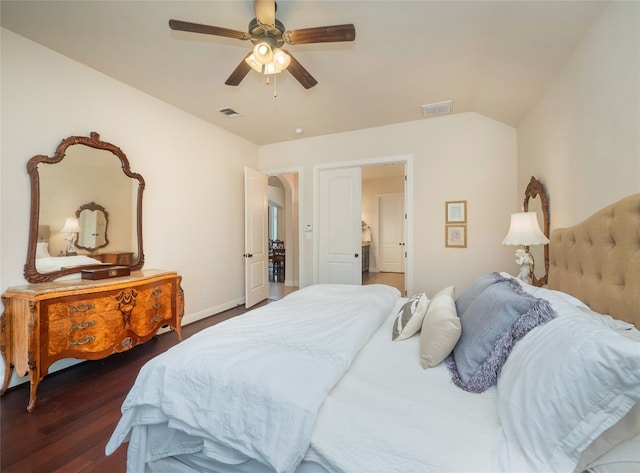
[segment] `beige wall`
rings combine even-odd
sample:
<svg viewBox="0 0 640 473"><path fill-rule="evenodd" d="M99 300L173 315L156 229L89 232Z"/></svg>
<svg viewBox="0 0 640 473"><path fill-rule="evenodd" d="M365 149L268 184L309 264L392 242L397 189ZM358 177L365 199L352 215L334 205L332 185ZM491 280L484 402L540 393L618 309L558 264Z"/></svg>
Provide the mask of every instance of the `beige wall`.
<svg viewBox="0 0 640 473"><path fill-rule="evenodd" d="M185 323L231 307L244 300L244 222L243 166L258 167L258 146L253 144L2 28L1 169L0 290L26 283L22 274L27 252L30 200L30 189L26 166L27 161L36 154L52 154L63 137L99 132L103 140L116 144L127 154L133 171L141 174L146 181L143 208L145 267L175 270L182 274L185 294Z"/></svg>
<svg viewBox="0 0 640 473"><path fill-rule="evenodd" d="M516 130L510 127L474 113L464 113L370 129L267 145L260 148L260 167L266 171L301 166L301 181L302 225L314 223L314 170L318 165L356 163L398 156L411 156L413 167L413 216L411 238L413 246L413 292L425 290L431 295L445 285L455 284L460 292L480 274L496 270L515 271L512 248L502 246L501 242L508 229L510 213L517 210L517 185ZM453 249L444 247L444 202L448 200L467 200L469 213L468 234L468 249ZM312 239L302 239L300 286L312 284L316 279ZM314 229L313 238L319 233Z"/></svg>
<svg viewBox="0 0 640 473"><path fill-rule="evenodd" d="M542 99L518 128L518 186L521 196L532 174L545 184L550 199L551 228L568 226L577 223L598 209L626 195L640 191L640 1L609 3Z"/></svg>

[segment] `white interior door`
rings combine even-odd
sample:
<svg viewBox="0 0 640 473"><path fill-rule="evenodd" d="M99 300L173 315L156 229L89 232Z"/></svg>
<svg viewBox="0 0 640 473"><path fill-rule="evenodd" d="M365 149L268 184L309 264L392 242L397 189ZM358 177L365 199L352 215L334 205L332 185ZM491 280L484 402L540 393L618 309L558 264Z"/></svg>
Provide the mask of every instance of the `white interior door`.
<svg viewBox="0 0 640 473"><path fill-rule="evenodd" d="M404 194L379 195L378 201L379 223L380 227L379 232L380 245L379 246L379 270L385 272L404 272L405 251L404 230Z"/></svg>
<svg viewBox="0 0 640 473"><path fill-rule="evenodd" d="M245 252L244 256L245 264L245 307L249 308L267 298L269 293L268 274L268 234L268 176L245 166Z"/></svg>
<svg viewBox="0 0 640 473"><path fill-rule="evenodd" d="M319 283L348 284L362 284L361 242L361 168L352 168L325 170L320 172L320 180L319 259Z"/></svg>

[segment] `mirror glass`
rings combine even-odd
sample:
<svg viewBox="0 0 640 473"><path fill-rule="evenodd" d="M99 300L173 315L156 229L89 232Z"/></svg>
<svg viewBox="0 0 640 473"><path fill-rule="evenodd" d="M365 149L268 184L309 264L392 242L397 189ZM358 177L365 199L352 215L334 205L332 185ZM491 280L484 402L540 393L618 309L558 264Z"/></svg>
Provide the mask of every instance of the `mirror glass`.
<svg viewBox="0 0 640 473"><path fill-rule="evenodd" d="M80 229L75 246L81 249L85 249L92 253L98 249L107 246L109 242L107 234L109 220L107 211L100 205L94 202L82 205L76 213Z"/></svg>
<svg viewBox="0 0 640 473"><path fill-rule="evenodd" d="M101 141L97 133L92 133L90 137L70 137L62 140L53 157L39 156L32 157L27 167L31 177L32 189L31 222L28 258L25 267L25 278L31 282L44 282L102 264L104 254L133 253L130 266L132 270L141 268L144 260L142 248L141 206L144 181L140 175L130 171L128 160L122 151L114 145ZM62 231L68 219L73 220L74 216L77 220L75 231L69 231L69 225Z"/></svg>
<svg viewBox="0 0 640 473"><path fill-rule="evenodd" d="M545 236L549 237L549 215L548 198L543 184L532 176L525 192L525 196L523 206L524 211L536 212L538 223ZM535 286L541 287L547 283L549 263L549 244L537 245L528 248L534 260L534 265L532 283Z"/></svg>

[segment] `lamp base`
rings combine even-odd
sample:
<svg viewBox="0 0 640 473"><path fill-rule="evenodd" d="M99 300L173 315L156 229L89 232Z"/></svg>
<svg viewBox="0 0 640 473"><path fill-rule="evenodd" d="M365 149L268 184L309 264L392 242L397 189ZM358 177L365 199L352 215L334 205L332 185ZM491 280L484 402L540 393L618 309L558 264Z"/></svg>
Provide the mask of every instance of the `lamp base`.
<svg viewBox="0 0 640 473"><path fill-rule="evenodd" d="M516 264L520 265L520 270L517 278L527 283L527 284L531 284L532 279L533 261L533 256L527 251L520 248L515 251Z"/></svg>
<svg viewBox="0 0 640 473"><path fill-rule="evenodd" d="M523 264L520 266L520 270L518 275L517 278L527 283L527 284L531 284L531 265L527 264Z"/></svg>

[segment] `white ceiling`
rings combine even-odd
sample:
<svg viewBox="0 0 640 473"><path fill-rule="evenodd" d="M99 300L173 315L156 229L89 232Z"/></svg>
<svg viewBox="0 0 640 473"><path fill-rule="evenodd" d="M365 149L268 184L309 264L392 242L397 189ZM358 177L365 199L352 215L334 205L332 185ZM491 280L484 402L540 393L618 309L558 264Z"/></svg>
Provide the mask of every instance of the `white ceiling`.
<svg viewBox="0 0 640 473"><path fill-rule="evenodd" d="M319 82L314 88L305 91L287 71L277 76L277 97L273 98L274 84L266 85L263 77L252 70L237 88L223 83L251 48L250 42L199 34L171 31L167 25L170 18L246 31L254 13L252 0L220 1L0 1L2 26L260 145L294 139L423 119L421 105L453 99L453 113L473 111L516 127L556 75L607 2L595 1L342 1L278 0L277 18L289 29L352 23L356 26L356 42L295 45L287 48ZM227 106L241 114L229 119L217 111Z"/></svg>

